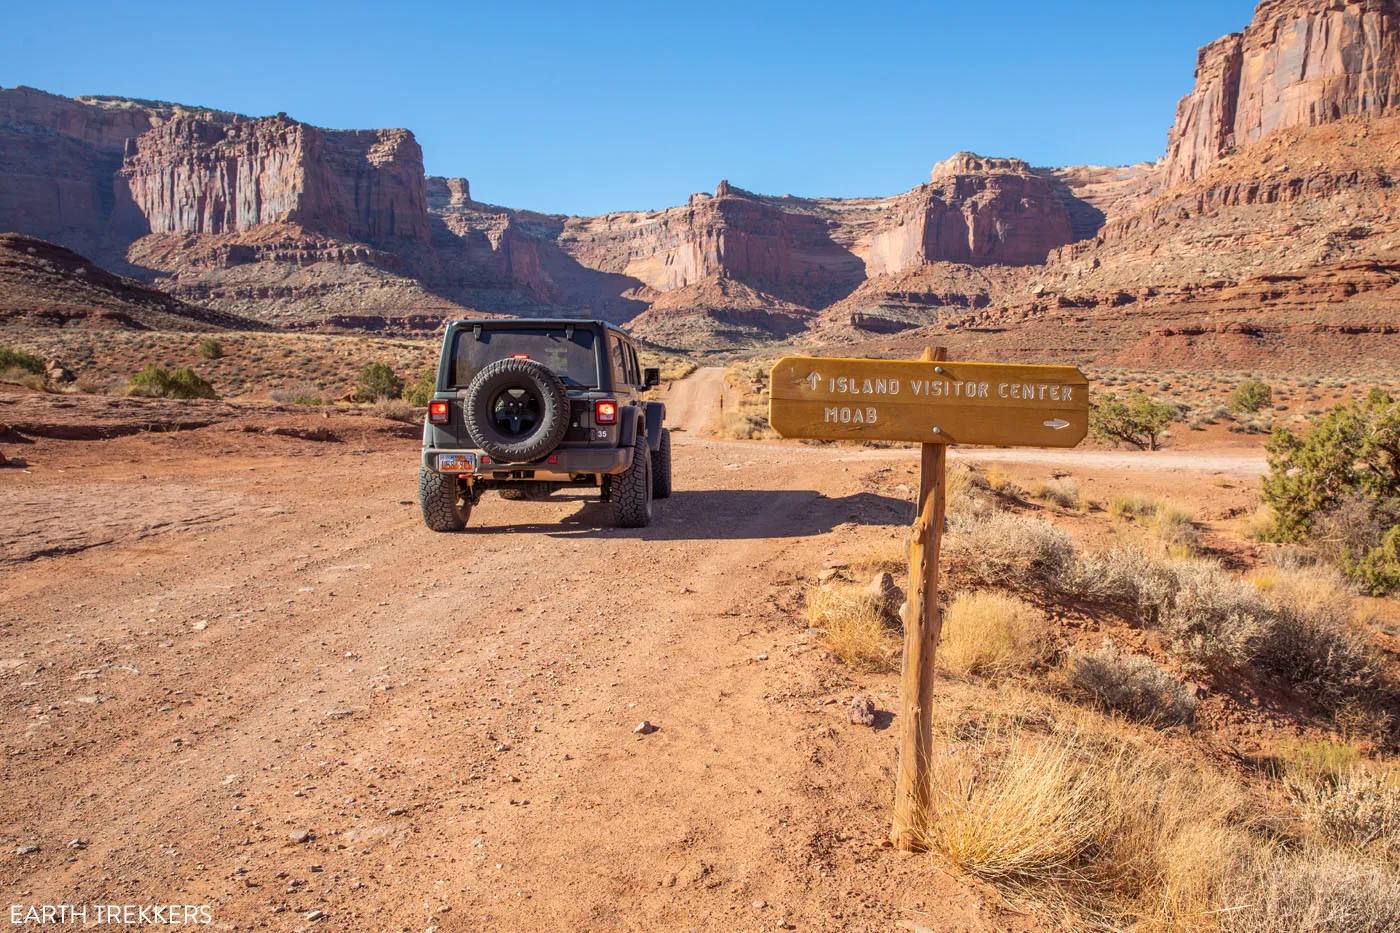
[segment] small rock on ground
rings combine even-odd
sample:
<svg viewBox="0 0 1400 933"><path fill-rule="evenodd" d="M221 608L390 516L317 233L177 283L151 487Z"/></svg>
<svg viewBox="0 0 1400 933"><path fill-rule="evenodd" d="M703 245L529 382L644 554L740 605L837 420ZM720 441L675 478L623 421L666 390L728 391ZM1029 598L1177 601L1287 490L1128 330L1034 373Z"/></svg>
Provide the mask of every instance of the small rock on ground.
<svg viewBox="0 0 1400 933"><path fill-rule="evenodd" d="M875 724L875 716L876 710L874 702L870 697L863 695L857 695L851 701L848 708L849 719L853 724L871 726Z"/></svg>

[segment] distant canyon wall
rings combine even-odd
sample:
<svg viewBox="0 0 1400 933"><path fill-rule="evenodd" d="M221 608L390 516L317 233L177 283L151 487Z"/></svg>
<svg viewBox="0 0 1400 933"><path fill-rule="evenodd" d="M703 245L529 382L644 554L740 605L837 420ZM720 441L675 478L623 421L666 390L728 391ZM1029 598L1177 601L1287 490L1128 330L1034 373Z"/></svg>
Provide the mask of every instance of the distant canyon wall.
<svg viewBox="0 0 1400 933"><path fill-rule="evenodd" d="M1242 32L1226 36L1199 50L1195 90L1178 104L1175 124L1169 136L1165 181L1170 186L1194 180L1230 150L1252 143L1276 130L1329 123L1349 116L1382 117L1400 112L1400 0L1266 0L1258 6L1252 23Z"/></svg>

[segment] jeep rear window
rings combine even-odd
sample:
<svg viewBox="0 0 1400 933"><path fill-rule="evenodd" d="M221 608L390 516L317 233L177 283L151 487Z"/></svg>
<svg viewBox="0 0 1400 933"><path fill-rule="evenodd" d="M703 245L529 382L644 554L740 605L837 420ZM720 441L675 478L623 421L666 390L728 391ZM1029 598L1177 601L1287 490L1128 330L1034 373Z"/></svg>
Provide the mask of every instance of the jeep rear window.
<svg viewBox="0 0 1400 933"><path fill-rule="evenodd" d="M558 375L567 386L592 388L598 386L598 371L593 332L586 328L575 328L570 338L564 329L517 329L505 330L483 329L479 339L470 327L457 333L453 350L452 367L452 385L456 388L466 387L482 368L495 361L519 355L541 363Z"/></svg>

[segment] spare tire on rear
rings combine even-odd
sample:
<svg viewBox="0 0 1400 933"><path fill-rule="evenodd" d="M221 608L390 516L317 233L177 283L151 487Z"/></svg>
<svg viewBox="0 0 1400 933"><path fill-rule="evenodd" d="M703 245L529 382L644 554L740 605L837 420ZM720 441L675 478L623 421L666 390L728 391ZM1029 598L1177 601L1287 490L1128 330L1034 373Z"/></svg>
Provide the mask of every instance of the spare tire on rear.
<svg viewBox="0 0 1400 933"><path fill-rule="evenodd" d="M480 449L498 462L509 463L532 462L544 458L558 446L569 427L570 405L566 388L559 377L538 361L511 358L497 361L484 367L469 384L463 406L466 429Z"/></svg>

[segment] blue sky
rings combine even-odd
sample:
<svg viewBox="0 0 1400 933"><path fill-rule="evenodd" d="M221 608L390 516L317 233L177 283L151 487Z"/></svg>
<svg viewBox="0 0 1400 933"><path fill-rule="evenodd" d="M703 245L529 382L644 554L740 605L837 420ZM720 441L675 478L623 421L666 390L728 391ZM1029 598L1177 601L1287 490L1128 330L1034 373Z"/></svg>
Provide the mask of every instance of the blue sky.
<svg viewBox="0 0 1400 933"><path fill-rule="evenodd" d="M477 3L249 2L222 4L74 0L12 5L0 41L0 86L24 84L67 95L94 93L172 100L261 116L281 111L308 123L339 128L405 126L416 132L430 174L467 176L477 200L554 212L588 214L674 205L724 179L752 191L816 196L887 195L924 182L932 164L959 150L1023 158L1037 165L1124 164L1161 156L1177 99L1190 89L1197 47L1249 23L1252 0L1177 0L1173 3L1077 2L769 2Z"/></svg>

